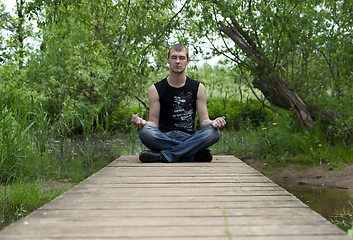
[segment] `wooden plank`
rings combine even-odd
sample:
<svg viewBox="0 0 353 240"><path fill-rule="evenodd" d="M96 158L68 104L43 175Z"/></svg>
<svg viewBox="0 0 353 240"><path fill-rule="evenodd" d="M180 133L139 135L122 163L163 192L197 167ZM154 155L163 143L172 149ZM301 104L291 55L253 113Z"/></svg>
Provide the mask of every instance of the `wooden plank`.
<svg viewBox="0 0 353 240"><path fill-rule="evenodd" d="M269 180L261 177L262 176L254 177L250 177L246 176L240 177L201 177L197 176L191 177L172 177L164 176L158 177L136 176L132 177L126 176L120 177L103 177L92 179L85 180L92 184L105 183L110 183L119 182L124 184L135 183L164 183L168 184L191 183L211 183L209 182L218 183L265 183L270 182Z"/></svg>
<svg viewBox="0 0 353 240"><path fill-rule="evenodd" d="M144 167L140 169L137 173L142 174L138 176L167 176L171 177L176 176L194 176L194 174L198 176L209 176L215 174L221 175L222 174L232 176L242 176L246 175L253 176L259 176L259 173L253 169L247 169L246 167L236 168L236 170L229 166L225 167L218 168L212 167L204 167L200 168L195 171L195 167L179 167L175 169L168 167L163 167L161 172L161 168L155 167ZM117 176L121 177L122 176L131 176L127 174L129 173L124 171L128 168L138 168L135 166L126 167L113 169L111 167L97 173L99 177L99 175L112 177Z"/></svg>
<svg viewBox="0 0 353 240"><path fill-rule="evenodd" d="M116 182L116 183L109 182L105 183L102 183L92 186L88 181L80 183L77 187L76 185L75 189L95 187L106 188L147 188L145 187L152 188L157 188L164 187L169 184L163 183L120 183ZM178 185L180 187L189 187L187 188L193 187L198 188L221 187L234 187L234 183L230 182L226 183L205 182L201 183L196 182L190 183L186 183L180 182L178 183L174 183L174 185ZM236 187L264 187L275 186L279 186L272 182L257 182L253 183L245 182L237 182Z"/></svg>
<svg viewBox="0 0 353 240"><path fill-rule="evenodd" d="M140 197L140 198L129 196L109 196L104 197L102 201L96 196L82 196L75 198L75 202L81 202L79 203L85 202L89 203L94 202L99 202L103 201L109 203L134 202L144 203L145 202L157 202L155 203L164 202L173 202L177 201L182 202L230 202L228 201L235 202L241 201L256 202L260 201L267 202L288 201L292 201L293 197L289 193L288 195L272 196L265 196L257 195L249 196L245 195L239 196L232 196L231 198L228 196L202 196L202 199L198 196L168 196L164 197L156 196L149 196L148 198ZM61 199L65 199L65 201L70 201L66 194L59 197L54 201L61 201Z"/></svg>
<svg viewBox="0 0 353 240"><path fill-rule="evenodd" d="M267 236L245 237L237 237L236 240L250 240L254 239L261 240L284 240L282 239L289 240L322 240L322 237L317 235L303 235L299 236ZM167 239L170 240L181 240L179 239L186 240L210 240L231 239L223 236L219 237L209 236L194 236L192 237L168 237ZM111 239L113 238L99 237L89 237L91 238L83 237L85 238L78 237L73 238L76 240L104 240ZM48 240L48 238L44 237L29 237L29 236L24 239L31 240ZM327 235L324 240L337 240L337 236L333 236ZM14 239L19 240L17 239L23 240L23 238L9 237L11 238L3 238L0 236L0 240L9 240ZM55 237L55 236L50 238L50 240L60 240L65 239L67 238L59 237ZM151 239L148 235L147 237L140 237L137 239L142 240L151 240ZM163 237L159 238L155 237L153 239L165 239L167 238ZM116 237L112 239L124 239L122 238L118 238ZM134 238L129 238L132 239Z"/></svg>
<svg viewBox="0 0 353 240"><path fill-rule="evenodd" d="M158 217L166 217L170 216L179 217L211 217L209 216L218 217L223 217L222 207L208 208L206 212L205 209L198 209L184 208L176 209L164 208L161 203L161 208L155 209L110 209L108 210L96 208L92 211L76 209L57 209L51 210L49 209L37 210L39 215L43 217L51 217L66 218L73 215L80 218L92 218L101 217L105 218L136 217L149 217L153 218ZM294 208L244 208L240 209L228 208L225 211L227 217L250 216L309 216L313 214L310 208L300 208L302 209Z"/></svg>
<svg viewBox="0 0 353 240"><path fill-rule="evenodd" d="M183 162L177 163L171 163L175 166L172 167L179 166L189 166L189 164L205 166L203 165L212 165L214 163L239 163L243 165L246 164L239 159L229 155L218 155L213 157L213 161L209 163L205 162L205 163L188 163ZM141 167L148 166L166 166L171 164L169 163L161 163L163 164L157 163L151 163L145 164L143 163L141 164L138 159L137 156L131 155L126 155L125 154L124 159L119 159L119 162L115 161L111 162L107 167L111 167L124 166L124 164L130 165L137 164L141 166Z"/></svg>
<svg viewBox="0 0 353 240"><path fill-rule="evenodd" d="M50 226L54 225L67 224L71 226L77 225L80 226L115 226L119 227L132 226L142 226L146 227L167 226L173 225L178 226L188 226L192 225L203 226L225 226L225 221L224 217L205 217L201 218L197 217L182 217L184 218L170 216L163 218L154 218L152 222L150 217L141 217L119 218L120 219L112 218L102 218L99 222L91 218L84 218L84 219L76 217L62 218L51 218L47 217L43 218L40 214L33 214L32 218L17 222L26 226L36 225L34 224ZM297 225L298 227L302 225L313 225L320 224L324 225L330 224L324 219L318 219L314 216L293 216L293 218L289 220L286 216L269 216L264 219L256 216L242 216L240 217L227 217L227 221L229 225L245 226L249 224L249 222L256 226L263 226L272 225L276 226L291 225Z"/></svg>
<svg viewBox="0 0 353 240"><path fill-rule="evenodd" d="M237 237L236 240L254 240L252 239L261 240L317 240L322 240L322 235L301 235L291 236L285 235L287 236L255 236ZM180 237L156 237L152 238L148 236L138 237L139 240L164 239L173 240L181 240L179 239L186 240L218 240L223 239L225 240L230 238L222 236L202 236L184 237L186 236ZM116 237L112 238L100 237L85 237L83 238L79 237L75 237L74 240L96 240L119 239L125 239ZM38 236L32 237L28 236L24 239L31 240L49 240L45 237L36 237ZM23 240L23 237L16 237L12 236L9 238L4 238L0 236L0 240ZM337 240L337 235L330 236L332 235L327 235L323 240ZM55 236L50 238L50 240L58 240L67 239L60 236ZM134 239L133 237L129 239Z"/></svg>
<svg viewBox="0 0 353 240"><path fill-rule="evenodd" d="M187 226L177 226L173 225L169 226L162 226L154 227L152 232L150 226L140 226L137 230L135 226L128 227L106 226L74 226L68 229L64 232L54 224L43 231L43 228L38 225L23 227L17 230L19 235L26 238L40 236L38 237L55 236L60 236L69 238L84 237L88 239L94 237L119 238L121 239L134 238L138 239L142 237L148 236L153 239L158 238L181 237L200 237L205 235L205 231L210 236L224 238L224 233L226 229L226 226L195 226L191 225ZM333 233L326 225L301 225L300 227L293 225L282 226L279 228L276 226L233 226L229 228L229 232L238 237L247 237L252 238L275 234L280 235L284 238L287 236L299 236L305 232L308 235L326 235L337 236L336 240L339 239L340 232Z"/></svg>
<svg viewBox="0 0 353 240"><path fill-rule="evenodd" d="M184 187L175 187L171 188L167 186L157 187L152 188L150 187L140 188L142 187L137 188L131 187L133 188L105 187L89 187L76 188L75 192L81 193L96 194L102 194L100 195L109 194L125 194L133 196L138 190L139 194L148 195L155 195L153 196L162 195L162 196L169 195L207 195L214 194L218 195L241 194L255 194L268 192L276 194L289 194L278 186L267 186L253 187L249 186L233 187L222 187L224 188L216 187L202 187L204 188L192 187L188 188Z"/></svg>
<svg viewBox="0 0 353 240"><path fill-rule="evenodd" d="M98 201L93 202L77 202L73 203L66 201L57 201L49 203L42 207L43 210L75 209L82 210L98 209L102 210L131 209L160 209L162 204L163 208L174 209L186 209L184 208L201 209L216 208L220 206L224 208L235 208L239 209L246 208L294 208L303 207L303 204L296 201L276 201L268 202L256 201L248 202L250 201L236 202L231 201L223 202L217 202L213 201L207 202L198 202L194 201L188 204L181 202L176 201L172 202L157 201L144 201L143 205L140 203L143 201L131 202L116 202L117 204L108 203L103 201Z"/></svg>
<svg viewBox="0 0 353 240"><path fill-rule="evenodd" d="M309 240L349 239L344 232L313 211L289 193L255 170L233 156L215 156L214 161L210 163L183 163L171 164L163 163L143 164L139 162L137 156L123 156L100 171L28 216L0 231L0 239L132 239L228 239L226 231L232 235L233 239L260 239L269 240L290 239Z"/></svg>

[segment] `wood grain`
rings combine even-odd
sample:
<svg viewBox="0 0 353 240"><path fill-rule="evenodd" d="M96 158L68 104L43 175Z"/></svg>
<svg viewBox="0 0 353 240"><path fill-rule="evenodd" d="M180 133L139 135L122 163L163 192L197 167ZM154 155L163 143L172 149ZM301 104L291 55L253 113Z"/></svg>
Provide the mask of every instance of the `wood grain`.
<svg viewBox="0 0 353 240"><path fill-rule="evenodd" d="M143 164L139 162L137 156L122 156L97 173L88 178L70 190L26 217L0 231L0 239L62 239L98 239L170 239L227 239L248 240L252 239L275 240L337 240L350 239L346 233L309 208L292 195L252 168L233 156L215 156L212 163L178 163L174 164L162 163Z"/></svg>

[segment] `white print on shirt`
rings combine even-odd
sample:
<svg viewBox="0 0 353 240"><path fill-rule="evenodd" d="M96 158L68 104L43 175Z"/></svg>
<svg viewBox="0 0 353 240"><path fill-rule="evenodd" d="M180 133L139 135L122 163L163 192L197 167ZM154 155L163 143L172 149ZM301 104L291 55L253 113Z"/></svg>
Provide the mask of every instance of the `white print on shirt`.
<svg viewBox="0 0 353 240"><path fill-rule="evenodd" d="M188 131L192 131L193 129L193 122L192 115L193 117L192 100L192 93L190 92L185 92L183 93L182 93L178 96L174 96L173 111L173 112L172 116L176 124L175 125L176 127L180 127L187 130Z"/></svg>

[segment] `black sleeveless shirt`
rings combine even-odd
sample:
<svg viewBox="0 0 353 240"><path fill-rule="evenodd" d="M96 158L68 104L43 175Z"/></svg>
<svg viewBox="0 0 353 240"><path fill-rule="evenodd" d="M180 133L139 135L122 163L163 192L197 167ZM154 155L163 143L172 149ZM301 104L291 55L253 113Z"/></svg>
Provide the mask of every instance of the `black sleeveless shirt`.
<svg viewBox="0 0 353 240"><path fill-rule="evenodd" d="M199 84L200 83L188 77L186 77L186 82L183 87L177 88L170 86L166 78L154 84L156 88L159 95L160 105L159 129L163 132L167 132L177 130L185 132L191 134L195 133L196 100Z"/></svg>

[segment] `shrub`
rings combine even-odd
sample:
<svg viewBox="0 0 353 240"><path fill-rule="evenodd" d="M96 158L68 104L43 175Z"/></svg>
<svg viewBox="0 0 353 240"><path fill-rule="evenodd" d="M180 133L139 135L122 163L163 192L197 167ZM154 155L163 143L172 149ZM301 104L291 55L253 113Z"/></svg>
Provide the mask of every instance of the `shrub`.
<svg viewBox="0 0 353 240"><path fill-rule="evenodd" d="M270 121L270 115L268 110L263 108L261 104L257 100L249 99L244 103L238 101L233 99L213 98L215 99L209 99L207 105L210 119L214 119L221 116L225 116L227 123L227 128L230 129L238 130L242 127L249 127L253 128L257 127L262 124Z"/></svg>

